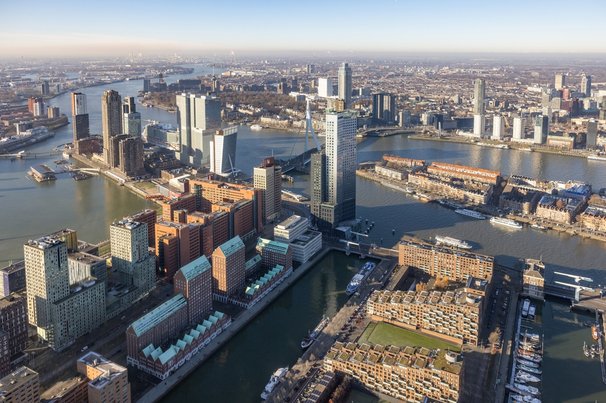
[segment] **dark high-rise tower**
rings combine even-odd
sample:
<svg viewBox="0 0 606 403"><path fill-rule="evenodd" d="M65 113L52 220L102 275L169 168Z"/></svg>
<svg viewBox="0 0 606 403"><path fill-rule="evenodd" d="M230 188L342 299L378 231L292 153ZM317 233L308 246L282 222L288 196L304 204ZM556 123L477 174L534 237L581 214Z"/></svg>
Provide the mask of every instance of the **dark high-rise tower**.
<svg viewBox="0 0 606 403"><path fill-rule="evenodd" d="M111 141L111 137L112 137L122 134L122 106L121 97L117 91L111 90L106 90L102 97L102 124L103 146L103 153L104 161L111 167L115 167L114 160L115 162L114 154L118 150L112 150Z"/></svg>
<svg viewBox="0 0 606 403"><path fill-rule="evenodd" d="M345 104L345 109L351 108L352 84L352 71L347 63L343 63L340 67L338 71L338 94L339 98L344 100Z"/></svg>
<svg viewBox="0 0 606 403"><path fill-rule="evenodd" d="M90 136L89 121L89 116L87 112L87 108L86 95L82 93L74 92L71 95L73 142L76 152L79 152L78 141Z"/></svg>

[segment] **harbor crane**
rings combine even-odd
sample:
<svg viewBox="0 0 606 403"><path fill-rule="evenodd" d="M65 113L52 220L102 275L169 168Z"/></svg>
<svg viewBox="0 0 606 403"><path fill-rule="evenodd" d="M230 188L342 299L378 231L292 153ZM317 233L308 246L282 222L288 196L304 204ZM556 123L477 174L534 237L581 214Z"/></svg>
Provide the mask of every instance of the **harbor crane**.
<svg viewBox="0 0 606 403"><path fill-rule="evenodd" d="M578 284L582 281L589 282L593 282L593 279L586 277L569 274L560 272L554 272L554 274L555 274L571 278Z"/></svg>

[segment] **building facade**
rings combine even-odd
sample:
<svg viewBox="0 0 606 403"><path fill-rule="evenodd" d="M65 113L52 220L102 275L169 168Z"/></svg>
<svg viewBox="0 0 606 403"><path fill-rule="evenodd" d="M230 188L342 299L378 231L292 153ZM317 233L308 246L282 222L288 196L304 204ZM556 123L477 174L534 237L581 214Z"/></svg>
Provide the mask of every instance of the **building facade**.
<svg viewBox="0 0 606 403"><path fill-rule="evenodd" d="M229 176L235 173L236 161L237 136L238 132L237 125L226 129L217 130L210 143L210 171L221 176Z"/></svg>
<svg viewBox="0 0 606 403"><path fill-rule="evenodd" d="M491 281L494 265L494 257L467 252L444 247L436 246L413 238L405 237L400 242L398 246L399 256L399 265L405 267L412 267L420 270L428 274L433 277L446 277L450 280L460 282L467 281L468 277L473 277Z"/></svg>
<svg viewBox="0 0 606 403"><path fill-rule="evenodd" d="M104 403L108 402L123 403L131 403L131 392L127 369L109 360L97 353L91 351L77 360L77 371L88 378L88 403Z"/></svg>
<svg viewBox="0 0 606 403"><path fill-rule="evenodd" d="M174 289L175 293L181 293L187 301L189 321L190 325L201 323L202 319L211 312L213 299L212 290L212 269L210 263L206 256L202 256L182 267L177 272L174 277Z"/></svg>
<svg viewBox="0 0 606 403"><path fill-rule="evenodd" d="M216 299L225 300L230 297L238 295L244 291L245 281L245 249L244 244L238 235L220 246L213 252L212 258L213 291Z"/></svg>
<svg viewBox="0 0 606 403"><path fill-rule="evenodd" d="M254 167L253 172L253 183L255 189L260 189L263 193L263 222L266 223L274 220L280 216L281 210L282 173L281 169L275 162L274 157L270 157L263 160L262 164L258 167Z"/></svg>
<svg viewBox="0 0 606 403"><path fill-rule="evenodd" d="M103 146L103 154L105 163L111 167L115 166L114 161L115 159L111 152L111 138L123 133L122 124L122 104L121 97L117 91L111 90L107 90L103 93L102 100L102 124Z"/></svg>
<svg viewBox="0 0 606 403"><path fill-rule="evenodd" d="M39 374L27 367L22 366L0 380L0 394L2 402L11 403L36 403L40 401L40 389Z"/></svg>
<svg viewBox="0 0 606 403"><path fill-rule="evenodd" d="M349 109L351 107L352 87L352 72L351 67L349 67L348 63L344 63L339 67L338 74L338 94L339 98L343 100L345 104L345 109Z"/></svg>
<svg viewBox="0 0 606 403"><path fill-rule="evenodd" d="M376 291L369 297L366 307L366 312L372 320L386 322L401 327L422 332L459 345L466 344L478 345L483 314L482 309L482 297L467 293L462 290L456 291Z"/></svg>

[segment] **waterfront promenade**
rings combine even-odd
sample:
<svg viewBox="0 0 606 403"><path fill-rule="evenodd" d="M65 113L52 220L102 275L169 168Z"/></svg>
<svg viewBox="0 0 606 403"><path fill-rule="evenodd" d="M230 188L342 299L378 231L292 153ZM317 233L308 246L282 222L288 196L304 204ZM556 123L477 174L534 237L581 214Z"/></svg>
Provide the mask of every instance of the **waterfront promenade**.
<svg viewBox="0 0 606 403"><path fill-rule="evenodd" d="M294 284L322 259L332 248L324 248L311 260L294 270L292 275L287 278L269 294L255 305L233 318L232 323L225 331L212 340L208 346L202 350L167 379L158 384L141 396L135 399L141 403L154 402L158 401L190 374L200 365L247 325L250 321L262 312L266 308L281 294L288 288Z"/></svg>
<svg viewBox="0 0 606 403"><path fill-rule="evenodd" d="M326 327L314 343L310 346L290 369L283 381L277 386L267 400L269 402L295 401L320 368L324 356L338 338L347 338L347 331L354 317L361 312L368 297L374 290L383 288L385 281L396 265L396 258L385 258L380 261L369 277L360 288L357 293L353 295Z"/></svg>

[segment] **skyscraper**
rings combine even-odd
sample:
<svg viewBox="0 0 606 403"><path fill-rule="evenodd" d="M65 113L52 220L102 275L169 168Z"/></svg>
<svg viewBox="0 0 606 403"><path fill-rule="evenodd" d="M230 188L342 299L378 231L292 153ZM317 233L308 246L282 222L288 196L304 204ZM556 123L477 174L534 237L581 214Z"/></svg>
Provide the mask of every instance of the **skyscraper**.
<svg viewBox="0 0 606 403"><path fill-rule="evenodd" d="M556 90L562 90L566 85L566 75L562 73L557 73L555 76L555 80L554 85Z"/></svg>
<svg viewBox="0 0 606 403"><path fill-rule="evenodd" d="M69 277L69 272L66 243L55 236L47 236L24 244L24 251L26 274L28 320L36 329L39 336L48 342L51 348L59 351L70 345L77 338L97 327L105 320L105 285L94 278L90 278L83 282L83 286L71 288Z"/></svg>
<svg viewBox="0 0 606 403"><path fill-rule="evenodd" d="M179 128L180 142L180 149L178 153L178 157L182 163L199 167L205 163L209 163L210 159L209 145L214 131L221 127L221 109L220 100L213 96L201 96L193 94L187 94L183 93L176 96L177 112L177 123Z"/></svg>
<svg viewBox="0 0 606 403"><path fill-rule="evenodd" d="M589 75L584 74L582 77L581 84L581 92L584 93L586 97L590 97L591 95L592 77Z"/></svg>
<svg viewBox="0 0 606 403"><path fill-rule="evenodd" d="M473 113L482 115L485 111L485 106L484 102L485 98L485 80L480 78L479 78L474 81L474 90L473 109Z"/></svg>
<svg viewBox="0 0 606 403"><path fill-rule="evenodd" d="M486 128L485 121L485 116L482 114L474 114L474 119L473 134L480 137L484 136L485 126Z"/></svg>
<svg viewBox="0 0 606 403"><path fill-rule="evenodd" d="M116 166L113 162L115 159L113 154L111 138L112 137L122 134L122 112L121 97L117 91L111 90L107 90L103 93L102 100L102 124L103 146L103 155L105 163L111 167Z"/></svg>
<svg viewBox="0 0 606 403"><path fill-rule="evenodd" d="M499 115L495 115L493 119L493 126L492 139L497 140L502 140L505 132L505 122L503 117Z"/></svg>
<svg viewBox="0 0 606 403"><path fill-rule="evenodd" d="M133 286L138 287L140 296L145 294L155 287L155 260L154 255L150 254L148 250L148 233L147 224L135 221L127 218L110 224L110 242L111 250L112 270L116 270L120 278L120 282L128 287Z"/></svg>
<svg viewBox="0 0 606 403"><path fill-rule="evenodd" d="M515 117L513 121L513 128L512 139L515 140L519 140L524 139L525 135L524 128L525 130L525 119L521 117Z"/></svg>
<svg viewBox="0 0 606 403"><path fill-rule="evenodd" d="M123 132L131 136L141 136L141 117L140 113L136 111L135 98L131 96L132 97L125 97L123 107Z"/></svg>
<svg viewBox="0 0 606 403"><path fill-rule="evenodd" d="M326 115L326 146L324 154L318 153L312 158L312 213L318 221L318 225L326 229L333 228L340 222L355 219L355 204L356 188L355 184L356 156L356 148L355 135L357 122L354 114L350 112L335 112L329 111Z"/></svg>
<svg viewBox="0 0 606 403"><path fill-rule="evenodd" d="M598 122L594 119L590 119L587 123L586 146L586 148L595 148L597 144L598 124Z"/></svg>
<svg viewBox="0 0 606 403"><path fill-rule="evenodd" d="M330 97L334 95L334 90L332 78L328 77L329 78L318 78L318 96L326 98L326 97Z"/></svg>
<svg viewBox="0 0 606 403"><path fill-rule="evenodd" d="M351 108L352 82L352 71L348 64L349 63L343 63L340 67L338 71L338 94L339 98L344 100L345 104L345 109Z"/></svg>
<svg viewBox="0 0 606 403"><path fill-rule="evenodd" d="M225 176L229 176L235 172L236 156L237 138L238 126L234 126L217 131L213 137L213 139L210 143L210 171L218 175Z"/></svg>
<svg viewBox="0 0 606 403"><path fill-rule="evenodd" d="M90 136L89 121L89 116L87 112L87 106L86 95L82 93L74 92L71 94L72 120L73 144L78 153L78 140L81 140Z"/></svg>
<svg viewBox="0 0 606 403"><path fill-rule="evenodd" d="M538 144L544 144L547 138L549 131L549 116L539 115L535 119L533 143Z"/></svg>
<svg viewBox="0 0 606 403"><path fill-rule="evenodd" d="M391 94L387 93L377 93L372 95L372 109L373 119L378 122L385 123L390 123L395 122L396 118L396 105L395 96Z"/></svg>
<svg viewBox="0 0 606 403"><path fill-rule="evenodd" d="M281 181L281 168L275 164L274 157L264 158L262 164L258 167L254 167L253 172L254 188L263 190L263 221L266 222L279 218L281 210L281 192L282 188Z"/></svg>
<svg viewBox="0 0 606 403"><path fill-rule="evenodd" d="M144 154L143 139L139 136L129 136L119 141L118 150L118 169L128 177L133 177L141 175L144 173Z"/></svg>
<svg viewBox="0 0 606 403"><path fill-rule="evenodd" d="M240 237L236 236L218 247L212 254L213 291L219 300L226 300L229 296L234 296L243 291L245 286L245 247Z"/></svg>

